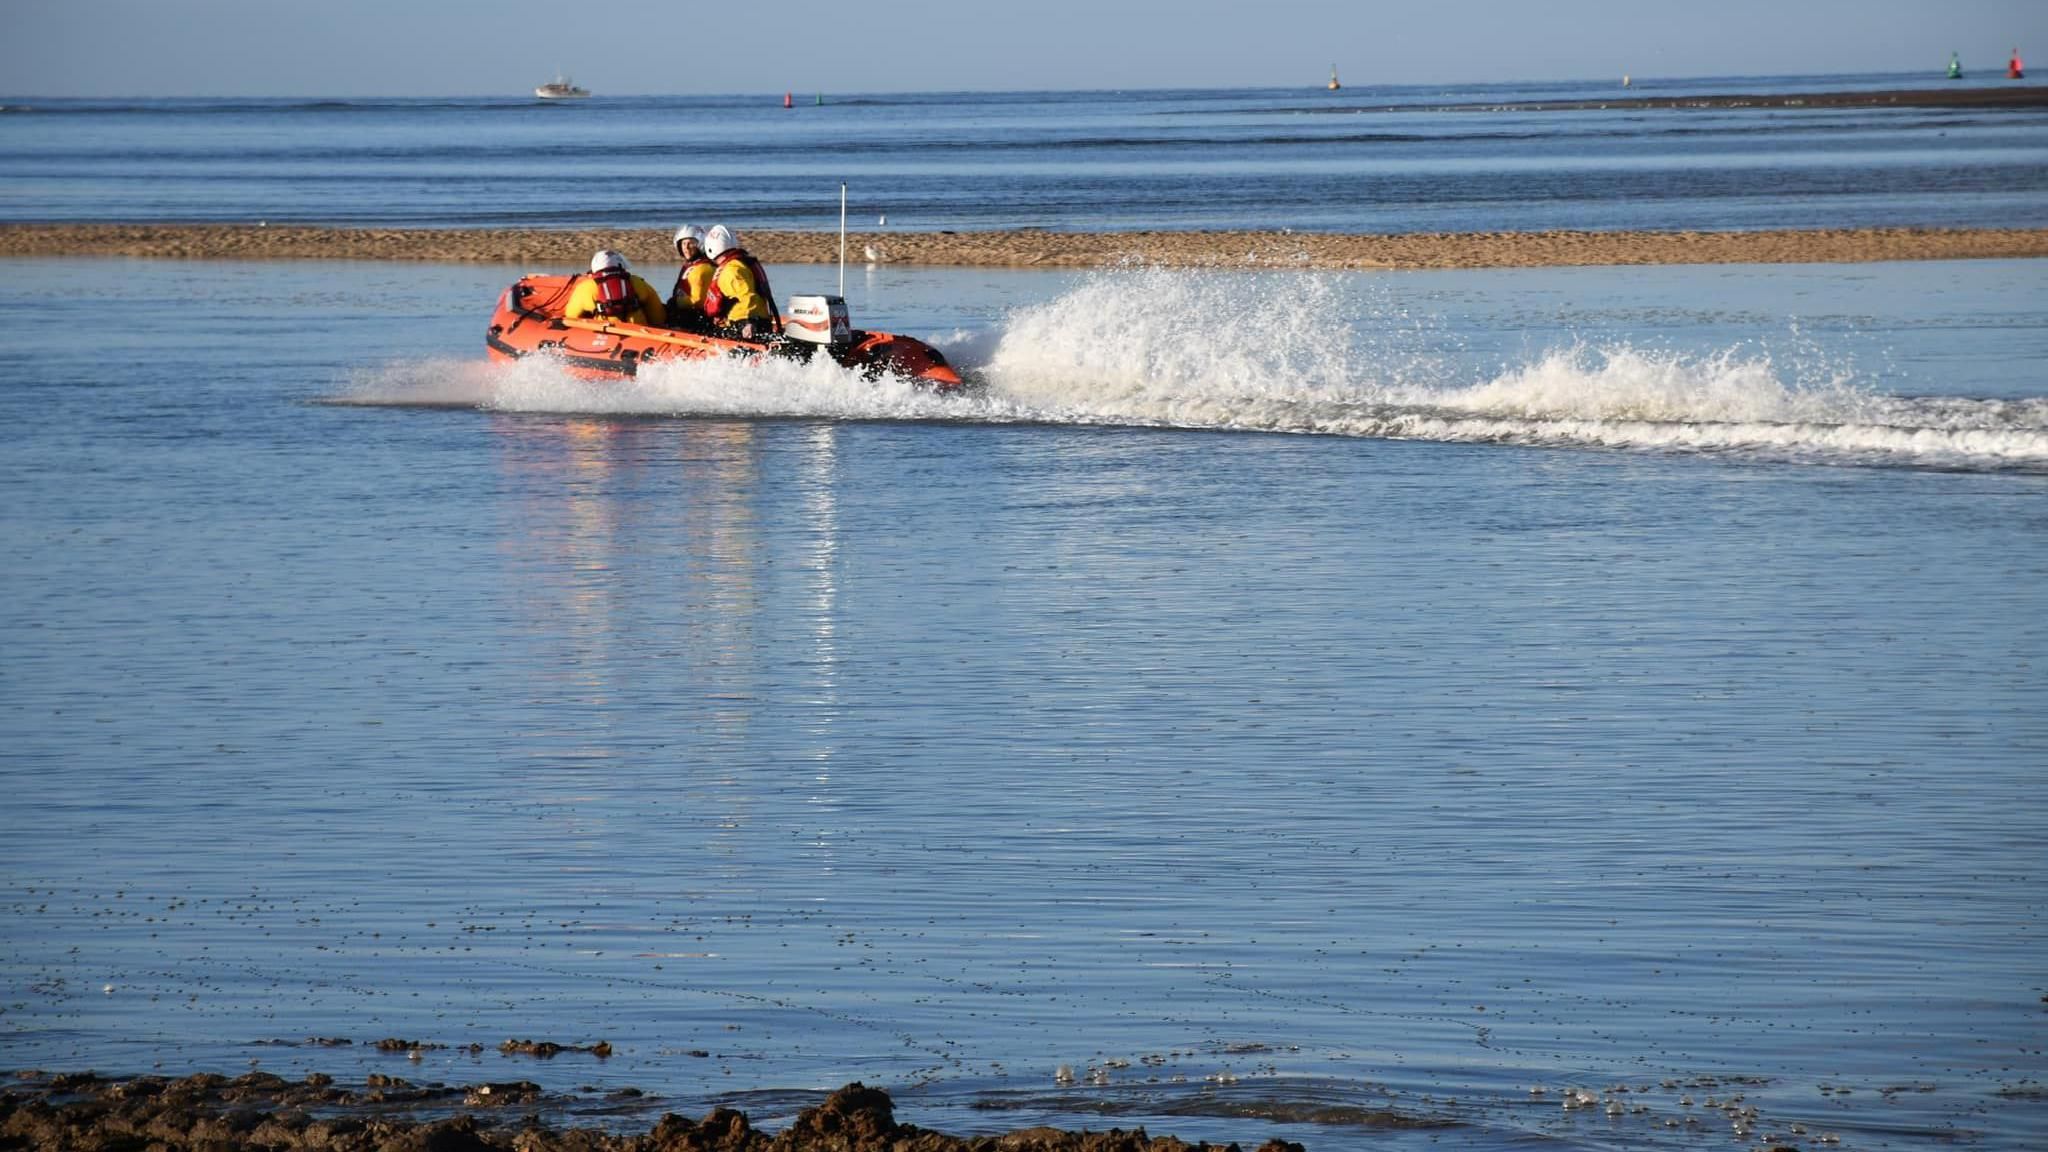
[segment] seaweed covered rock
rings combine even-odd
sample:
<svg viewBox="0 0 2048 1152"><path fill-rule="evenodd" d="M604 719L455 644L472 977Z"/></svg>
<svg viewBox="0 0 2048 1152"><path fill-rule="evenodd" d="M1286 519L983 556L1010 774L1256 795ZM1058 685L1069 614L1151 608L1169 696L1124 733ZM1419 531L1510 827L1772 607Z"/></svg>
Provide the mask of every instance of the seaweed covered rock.
<svg viewBox="0 0 2048 1152"><path fill-rule="evenodd" d="M767 1139L753 1131L745 1114L731 1109L718 1108L696 1123L674 1114L664 1116L649 1135L648 1152L748 1152L755 1143L765 1144Z"/></svg>
<svg viewBox="0 0 2048 1152"><path fill-rule="evenodd" d="M967 1139L897 1123L889 1094L856 1082L841 1088L772 1138L754 1129L744 1112L718 1107L700 1120L666 1114L644 1134L622 1133L602 1127L550 1128L542 1117L569 1110L576 1100L551 1095L531 1081L480 1083L465 1088L411 1083L375 1075L361 1093L349 1093L319 1073L296 1083L268 1073L253 1072L233 1080L217 1075L119 1080L89 1076L31 1077L0 1091L0 1152L1238 1152L1238 1148L1187 1144L1172 1137L1150 1138L1143 1129L1082 1134L1047 1127ZM1258 1152L1304 1152L1300 1146L1270 1140Z"/></svg>
<svg viewBox="0 0 2048 1152"><path fill-rule="evenodd" d="M832 1093L823 1104L803 1111L789 1129L775 1139L773 1146L778 1152L852 1152L856 1150L887 1148L898 1131L893 1116L893 1102L886 1092L854 1082Z"/></svg>

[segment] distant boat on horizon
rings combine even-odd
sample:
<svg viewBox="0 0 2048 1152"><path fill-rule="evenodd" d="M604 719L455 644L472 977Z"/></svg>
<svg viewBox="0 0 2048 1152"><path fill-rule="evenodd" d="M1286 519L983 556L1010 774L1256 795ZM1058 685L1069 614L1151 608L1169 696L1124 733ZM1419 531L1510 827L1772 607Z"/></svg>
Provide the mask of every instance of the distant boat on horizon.
<svg viewBox="0 0 2048 1152"><path fill-rule="evenodd" d="M552 82L536 87L533 92L538 99L548 100L581 99L591 96L587 89L575 86L571 80L558 72L557 78Z"/></svg>
<svg viewBox="0 0 2048 1152"><path fill-rule="evenodd" d="M1339 81L1336 67L1333 63L1331 70L1330 77L1327 86L1327 90L1336 91L1341 89L1341 85Z"/></svg>

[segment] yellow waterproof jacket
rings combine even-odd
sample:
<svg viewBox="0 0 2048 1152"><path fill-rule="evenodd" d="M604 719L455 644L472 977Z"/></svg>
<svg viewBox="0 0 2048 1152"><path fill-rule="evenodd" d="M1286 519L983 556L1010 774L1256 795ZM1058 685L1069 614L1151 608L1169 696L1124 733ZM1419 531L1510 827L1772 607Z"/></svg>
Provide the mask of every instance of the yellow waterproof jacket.
<svg viewBox="0 0 2048 1152"><path fill-rule="evenodd" d="M714 300L720 299L729 306L713 319L727 325L768 319L772 313L771 303L761 289L744 255L723 259L717 264L713 280Z"/></svg>
<svg viewBox="0 0 2048 1152"><path fill-rule="evenodd" d="M671 318L696 317L701 324L705 299L715 274L715 265L708 260L699 260L683 267L668 303Z"/></svg>
<svg viewBox="0 0 2048 1152"><path fill-rule="evenodd" d="M635 307L623 320L629 323L654 326L665 326L666 310L658 291L639 276L628 274L629 279L636 301ZM579 278L572 291L564 311L564 317L572 319L588 319L599 318L597 285L594 278L585 276Z"/></svg>

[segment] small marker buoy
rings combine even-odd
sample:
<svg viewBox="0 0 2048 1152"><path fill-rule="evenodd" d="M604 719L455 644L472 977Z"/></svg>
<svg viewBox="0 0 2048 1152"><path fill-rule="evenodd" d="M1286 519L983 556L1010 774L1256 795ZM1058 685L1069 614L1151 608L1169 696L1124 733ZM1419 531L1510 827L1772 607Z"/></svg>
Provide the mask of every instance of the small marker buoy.
<svg viewBox="0 0 2048 1152"><path fill-rule="evenodd" d="M793 91L786 91L783 107L788 108L793 108Z"/></svg>

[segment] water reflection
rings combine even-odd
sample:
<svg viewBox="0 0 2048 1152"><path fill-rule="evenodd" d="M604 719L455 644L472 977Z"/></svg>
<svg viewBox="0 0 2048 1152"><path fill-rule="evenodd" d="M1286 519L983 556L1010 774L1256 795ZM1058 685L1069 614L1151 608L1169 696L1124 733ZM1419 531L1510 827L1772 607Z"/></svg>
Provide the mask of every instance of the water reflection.
<svg viewBox="0 0 2048 1152"><path fill-rule="evenodd" d="M832 765L838 751L841 665L839 430L835 425L781 426L743 422L505 418L496 423L506 497L499 548L505 560L507 623L526 655L517 669L532 714L552 716L552 724L513 735L510 756L567 776L573 801L590 787L631 787L686 808L701 822L689 852L711 852L744 871L751 814L762 798L803 771L814 812L797 833L812 851L824 850L833 824ZM770 523L760 516L764 499L785 510ZM607 780L590 780L588 769L608 761Z"/></svg>
<svg viewBox="0 0 2048 1152"><path fill-rule="evenodd" d="M809 799L815 832L810 841L811 850L819 854L821 871L832 871L831 839L837 820L838 805L831 788L836 735L833 729L840 711L838 691L839 657L838 563L840 530L837 495L839 430L835 424L820 424L807 431L796 471L803 489L799 505L803 511L805 541L802 552L804 622L810 650L805 733L811 740L805 752L813 770Z"/></svg>
<svg viewBox="0 0 2048 1152"><path fill-rule="evenodd" d="M585 705L603 708L609 701L607 648L614 637L618 606L613 556L618 529L619 508L609 497L616 466L621 425L601 420L569 420L550 429L541 439L557 441L555 454L536 457L553 465L546 479L557 493L551 500L544 489L523 489L519 531L510 542L537 545L538 568L555 586L541 604L543 611L525 619L567 626L564 637L570 650L546 675L559 678Z"/></svg>
<svg viewBox="0 0 2048 1152"><path fill-rule="evenodd" d="M617 704L630 663L651 646L714 673L692 679L706 699L745 702L754 689L753 639L761 603L760 568L765 558L753 504L760 481L758 429L745 423L658 423L590 419L546 420L505 418L497 423L508 497L501 551L506 556L521 626L553 650L541 680L575 687L580 702L603 709ZM715 723L739 735L748 721L745 707L718 707Z"/></svg>

